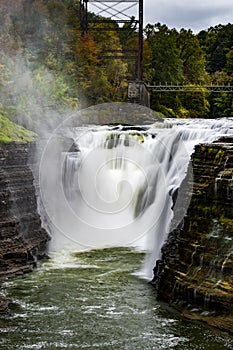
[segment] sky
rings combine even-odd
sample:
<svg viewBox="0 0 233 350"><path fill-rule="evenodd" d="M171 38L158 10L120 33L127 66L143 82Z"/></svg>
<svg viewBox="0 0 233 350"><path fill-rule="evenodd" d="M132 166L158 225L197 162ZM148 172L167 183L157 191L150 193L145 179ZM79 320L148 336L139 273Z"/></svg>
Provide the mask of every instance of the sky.
<svg viewBox="0 0 233 350"><path fill-rule="evenodd" d="M182 28L191 29L196 33L203 29L207 29L211 26L222 24L233 23L233 0L144 0L144 24L150 23L153 24L159 22L162 24L166 24L169 28L177 28L178 30Z"/></svg>
<svg viewBox="0 0 233 350"><path fill-rule="evenodd" d="M147 23L154 24L160 22L161 24L165 24L170 28L175 28L179 30L182 28L191 29L194 33L198 33L199 31L207 29L211 26L222 24L233 23L233 0L144 0L144 27ZM89 9L94 12L108 17L111 11L113 13L118 10L118 4L117 6L113 3L106 2L107 5L113 8L108 8L108 14L100 10L102 9L104 0L97 2L94 0L89 0ZM115 2L121 3L122 8L131 8L126 12L129 16L133 15L137 17L138 3L127 3L127 0L115 0ZM94 1L94 6L92 1Z"/></svg>

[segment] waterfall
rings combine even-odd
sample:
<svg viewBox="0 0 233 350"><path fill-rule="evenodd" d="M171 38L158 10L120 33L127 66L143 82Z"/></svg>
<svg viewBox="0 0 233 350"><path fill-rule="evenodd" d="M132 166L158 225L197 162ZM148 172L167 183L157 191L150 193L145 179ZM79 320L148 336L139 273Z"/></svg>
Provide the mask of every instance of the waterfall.
<svg viewBox="0 0 233 350"><path fill-rule="evenodd" d="M147 279L152 278L152 273L155 262L160 256L161 248L169 232L174 209L183 200L180 193L174 205L173 199L177 194L177 190L186 175L190 157L196 144L215 141L218 137L230 133L229 126L233 120L223 119L219 120L166 120L142 127L102 126L91 125L84 127L67 128L64 132L72 142L64 150L64 143L57 137L51 139L42 157L40 167L40 178L41 196L44 207L51 222L53 234L50 251L59 251L63 249L71 251L118 246L129 246L147 251L147 257L141 272L141 276ZM183 214L176 222L183 218Z"/></svg>

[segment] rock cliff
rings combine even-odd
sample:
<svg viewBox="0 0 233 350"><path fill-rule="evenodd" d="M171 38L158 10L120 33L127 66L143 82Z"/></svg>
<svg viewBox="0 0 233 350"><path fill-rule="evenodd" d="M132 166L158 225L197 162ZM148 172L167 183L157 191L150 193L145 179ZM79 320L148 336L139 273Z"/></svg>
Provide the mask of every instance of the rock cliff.
<svg viewBox="0 0 233 350"><path fill-rule="evenodd" d="M167 301L183 312L186 317L203 321L218 328L232 332L233 316L233 200L233 140L229 138L224 138L217 143L209 145L198 145L195 149L190 165L193 169L193 192L191 202L186 215L179 227L170 233L167 241L162 249L162 255L161 260L157 261L154 271L155 276L152 282L156 286L158 298Z"/></svg>
<svg viewBox="0 0 233 350"><path fill-rule="evenodd" d="M44 257L46 253L46 247L49 237L45 230L41 227L41 221L37 211L37 204L34 183L34 179L28 161L33 145L24 143L9 143L1 146L0 151L0 280L8 277L12 277L29 272L36 266L37 260ZM4 310L5 306L4 300L0 296L0 309Z"/></svg>

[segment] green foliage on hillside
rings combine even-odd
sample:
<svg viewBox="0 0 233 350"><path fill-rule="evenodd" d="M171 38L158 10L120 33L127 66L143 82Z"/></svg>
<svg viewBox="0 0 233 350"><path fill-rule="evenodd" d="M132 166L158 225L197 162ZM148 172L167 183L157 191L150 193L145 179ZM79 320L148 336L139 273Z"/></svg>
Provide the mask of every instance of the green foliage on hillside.
<svg viewBox="0 0 233 350"><path fill-rule="evenodd" d="M210 27L207 31L201 31L198 35L198 39L205 56L206 62L206 70L210 75L211 82L214 84L223 85L233 84L233 24L229 24L225 25L218 25L214 27ZM209 96L210 110L209 115L213 117L233 117L233 94L225 93L220 94L213 94Z"/></svg>
<svg viewBox="0 0 233 350"><path fill-rule="evenodd" d="M10 120L30 129L39 132L53 128L74 110L105 102L121 102L127 100L127 80L136 78L137 65L136 61L125 58L120 54L114 57L114 49L119 52L123 49L135 50L138 46L137 35L133 22L124 24L124 30L119 32L117 23L102 24L99 31L93 30L90 24L88 33L83 36L79 28L79 0L19 0L12 2L0 0L0 100L4 113ZM144 32L144 81L151 83L167 83L202 84L216 83L223 84L233 83L233 25L219 26L202 31L197 36L190 30L182 29L178 31L158 23L147 25ZM211 94L203 88L190 94L172 92L152 95L152 108L168 117L216 117L233 115L232 94ZM89 13L91 19L97 19L96 15ZM105 25L110 31L101 30ZM106 58L106 51L110 57Z"/></svg>
<svg viewBox="0 0 233 350"><path fill-rule="evenodd" d="M154 25L147 25L146 30L146 37L152 52L151 68L153 69L153 73L149 81L157 84L161 83L176 84L191 84L200 85L217 84L221 85L230 83L233 84L233 55L232 51L233 25L221 26L213 28L206 32L202 31L198 35L194 35L191 30L180 29L179 33L176 29L170 29L165 25L158 23ZM152 94L152 107L169 117L175 116L196 118L232 116L232 94L212 94L201 87L199 91L184 93L177 93L173 92Z"/></svg>

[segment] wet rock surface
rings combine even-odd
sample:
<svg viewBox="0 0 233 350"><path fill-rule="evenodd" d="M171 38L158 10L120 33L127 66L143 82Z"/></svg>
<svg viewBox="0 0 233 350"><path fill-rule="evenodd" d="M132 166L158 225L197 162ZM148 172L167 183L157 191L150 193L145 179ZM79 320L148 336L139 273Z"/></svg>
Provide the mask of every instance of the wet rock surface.
<svg viewBox="0 0 233 350"><path fill-rule="evenodd" d="M6 278L13 277L32 271L36 265L38 260L46 256L47 243L49 239L47 232L41 227L41 221L37 211L37 203L36 199L33 174L28 163L30 153L31 154L33 145L21 143L12 143L1 146L0 153L0 281ZM5 311L8 301L1 297L0 300L0 310Z"/></svg>
<svg viewBox="0 0 233 350"><path fill-rule="evenodd" d="M168 302L181 311L187 318L203 321L222 330L233 333L233 211L233 144L231 138L224 138L216 143L209 145L197 145L190 164L193 169L193 186L191 202L183 222L174 230L170 233L167 241L163 247L161 260L157 261L154 271L154 278L152 282L156 287L158 298Z"/></svg>

